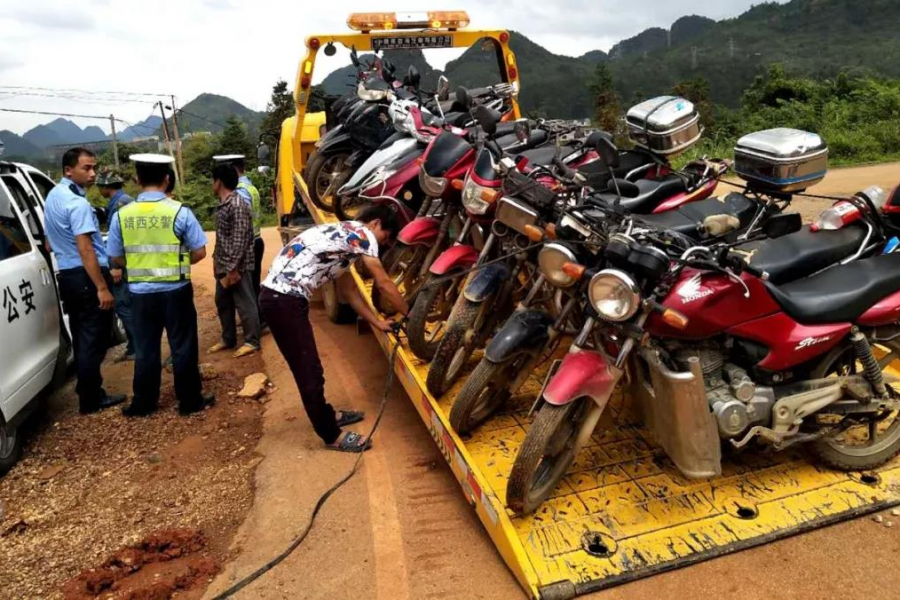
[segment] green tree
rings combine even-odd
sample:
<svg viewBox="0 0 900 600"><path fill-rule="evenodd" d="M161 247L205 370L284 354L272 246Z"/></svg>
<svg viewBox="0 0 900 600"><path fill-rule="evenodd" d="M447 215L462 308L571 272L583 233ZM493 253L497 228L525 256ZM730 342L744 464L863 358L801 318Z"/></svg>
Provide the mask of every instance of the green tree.
<svg viewBox="0 0 900 600"><path fill-rule="evenodd" d="M614 87L612 75L605 61L596 65L593 77L589 85L589 89L593 97L593 102L595 109L595 124L602 129L614 134L618 134L621 123L622 109L619 97Z"/></svg>
<svg viewBox="0 0 900 600"><path fill-rule="evenodd" d="M241 154L246 156L248 169L252 167L256 160L255 148L251 141L245 124L237 116L230 116L226 122L226 127L218 137L214 146L215 150L215 154Z"/></svg>
<svg viewBox="0 0 900 600"><path fill-rule="evenodd" d="M288 88L287 82L283 80L279 80L273 87L271 96L261 126L261 135L266 142L272 145L280 138L282 124L285 119L289 118L295 114L295 107L292 93Z"/></svg>
<svg viewBox="0 0 900 600"><path fill-rule="evenodd" d="M681 82L675 85L671 90L671 94L685 98L694 104L695 107L700 114L701 125L706 129L711 132L714 127L716 114L716 108L711 96L710 84L704 77L700 76L693 79Z"/></svg>

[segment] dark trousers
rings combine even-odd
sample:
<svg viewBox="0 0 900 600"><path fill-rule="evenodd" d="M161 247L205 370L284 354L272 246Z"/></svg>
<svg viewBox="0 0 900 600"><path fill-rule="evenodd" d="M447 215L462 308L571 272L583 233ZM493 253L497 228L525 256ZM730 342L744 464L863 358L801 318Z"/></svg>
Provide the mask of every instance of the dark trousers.
<svg viewBox="0 0 900 600"><path fill-rule="evenodd" d="M121 283L113 284L112 288L112 292L115 298L115 311L123 325L127 337L126 355L134 355L134 347L133 322L132 316L131 295L128 288L127 279L124 275Z"/></svg>
<svg viewBox="0 0 900 600"><path fill-rule="evenodd" d="M254 294L253 298L258 299L260 294L261 280L262 263L265 250L265 243L261 236L254 239L254 270L252 274L252 281ZM265 320L260 313L260 323L265 324Z"/></svg>
<svg viewBox="0 0 900 600"><path fill-rule="evenodd" d="M296 382L305 409L315 431L326 444L332 444L339 436L342 430L337 426L335 410L326 401L324 395L324 373L317 350L312 327L309 318L309 305L307 299L280 294L263 287L259 300L261 310L271 330L273 338L289 366Z"/></svg>
<svg viewBox="0 0 900 600"><path fill-rule="evenodd" d="M202 406L202 384L199 369L199 349L197 317L193 296L193 286L189 284L172 291L143 294L132 294L132 307L135 330L135 347L134 398L132 404L135 408L148 412L157 409L161 382L161 344L163 329L167 334L172 354L176 396L181 410L193 410Z"/></svg>
<svg viewBox="0 0 900 600"><path fill-rule="evenodd" d="M226 275L216 274L216 283L215 300L218 314L222 329L222 342L229 347L234 347L237 343L236 311L240 316L244 337L244 343L260 348L260 322L257 303L258 296L254 293L251 273L245 271L240 281L235 285L224 289L219 280Z"/></svg>
<svg viewBox="0 0 900 600"><path fill-rule="evenodd" d="M113 311L100 309L97 289L84 268L60 270L58 277L60 295L66 312L69 316L77 374L76 392L79 397L79 404L82 411L91 410L98 407L100 401L106 398L101 371L101 367L111 340L113 319ZM110 288L112 283L108 270L103 267L102 272Z"/></svg>

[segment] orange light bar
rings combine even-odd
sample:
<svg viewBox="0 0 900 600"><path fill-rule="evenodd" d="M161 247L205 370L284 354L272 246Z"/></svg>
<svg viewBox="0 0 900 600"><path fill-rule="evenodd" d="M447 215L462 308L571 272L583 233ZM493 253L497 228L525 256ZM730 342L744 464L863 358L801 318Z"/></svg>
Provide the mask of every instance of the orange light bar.
<svg viewBox="0 0 900 600"><path fill-rule="evenodd" d="M459 29L467 27L471 23L468 14L464 11L433 11L431 12L384 13L352 13L348 19L347 24L350 29L362 31L405 29Z"/></svg>
<svg viewBox="0 0 900 600"><path fill-rule="evenodd" d="M481 200L490 204L494 203L502 194L500 190L495 190L487 189L482 191L481 196Z"/></svg>
<svg viewBox="0 0 900 600"><path fill-rule="evenodd" d="M531 241L535 243L541 242L544 238L544 233L543 229L533 225L524 225L524 232L527 237Z"/></svg>
<svg viewBox="0 0 900 600"><path fill-rule="evenodd" d="M586 271L586 267L577 263L569 262L565 262L561 269L565 274L577 281L582 279Z"/></svg>
<svg viewBox="0 0 900 600"><path fill-rule="evenodd" d="M682 330L686 329L689 320L685 315L676 310L669 308L664 310L662 317L664 322L673 327Z"/></svg>

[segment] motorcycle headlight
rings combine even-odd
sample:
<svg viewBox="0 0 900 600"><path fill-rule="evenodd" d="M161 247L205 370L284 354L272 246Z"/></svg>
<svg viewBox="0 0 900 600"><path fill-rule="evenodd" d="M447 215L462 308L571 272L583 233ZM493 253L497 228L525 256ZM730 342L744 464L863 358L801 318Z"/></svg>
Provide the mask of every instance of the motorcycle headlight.
<svg viewBox="0 0 900 600"><path fill-rule="evenodd" d="M462 202L467 211L473 214L480 215L486 214L495 200L499 195L499 191L493 188L482 186L474 182L471 177L467 177L462 194Z"/></svg>
<svg viewBox="0 0 900 600"><path fill-rule="evenodd" d="M441 197L446 189L449 181L443 177L434 177L427 174L424 167L420 168L419 179L420 186L426 195L435 198Z"/></svg>
<svg viewBox="0 0 900 600"><path fill-rule="evenodd" d="M630 319L637 313L641 301L639 288L633 280L624 272L612 269L606 269L595 275L592 279L589 286L589 298L592 305L601 317L616 322L621 322Z"/></svg>
<svg viewBox="0 0 900 600"><path fill-rule="evenodd" d="M557 287L566 288L575 284L578 280L564 270L565 263L577 263L577 259L572 251L567 247L561 244L555 243L549 243L544 246L539 253L538 260L540 271L547 281Z"/></svg>
<svg viewBox="0 0 900 600"><path fill-rule="evenodd" d="M369 102L377 102L385 100L390 97L390 91L386 90L374 90L366 89L362 83L360 83L357 90L357 95L361 100Z"/></svg>

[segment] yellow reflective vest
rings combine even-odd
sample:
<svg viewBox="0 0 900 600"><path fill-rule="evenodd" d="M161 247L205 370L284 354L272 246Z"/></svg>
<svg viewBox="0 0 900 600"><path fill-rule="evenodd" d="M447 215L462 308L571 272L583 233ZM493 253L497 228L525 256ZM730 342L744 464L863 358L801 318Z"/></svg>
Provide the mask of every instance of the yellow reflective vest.
<svg viewBox="0 0 900 600"><path fill-rule="evenodd" d="M175 219L183 204L171 199L163 199L158 201L135 201L120 209L117 213L128 267L128 279L130 283L146 282L153 283L182 282L190 279L191 271L190 254L175 234Z"/></svg>
<svg viewBox="0 0 900 600"><path fill-rule="evenodd" d="M260 194L257 188L253 184L248 184L244 181L239 181L237 188L246 190L251 196L251 208L254 237L255 238L261 237L261 203Z"/></svg>

